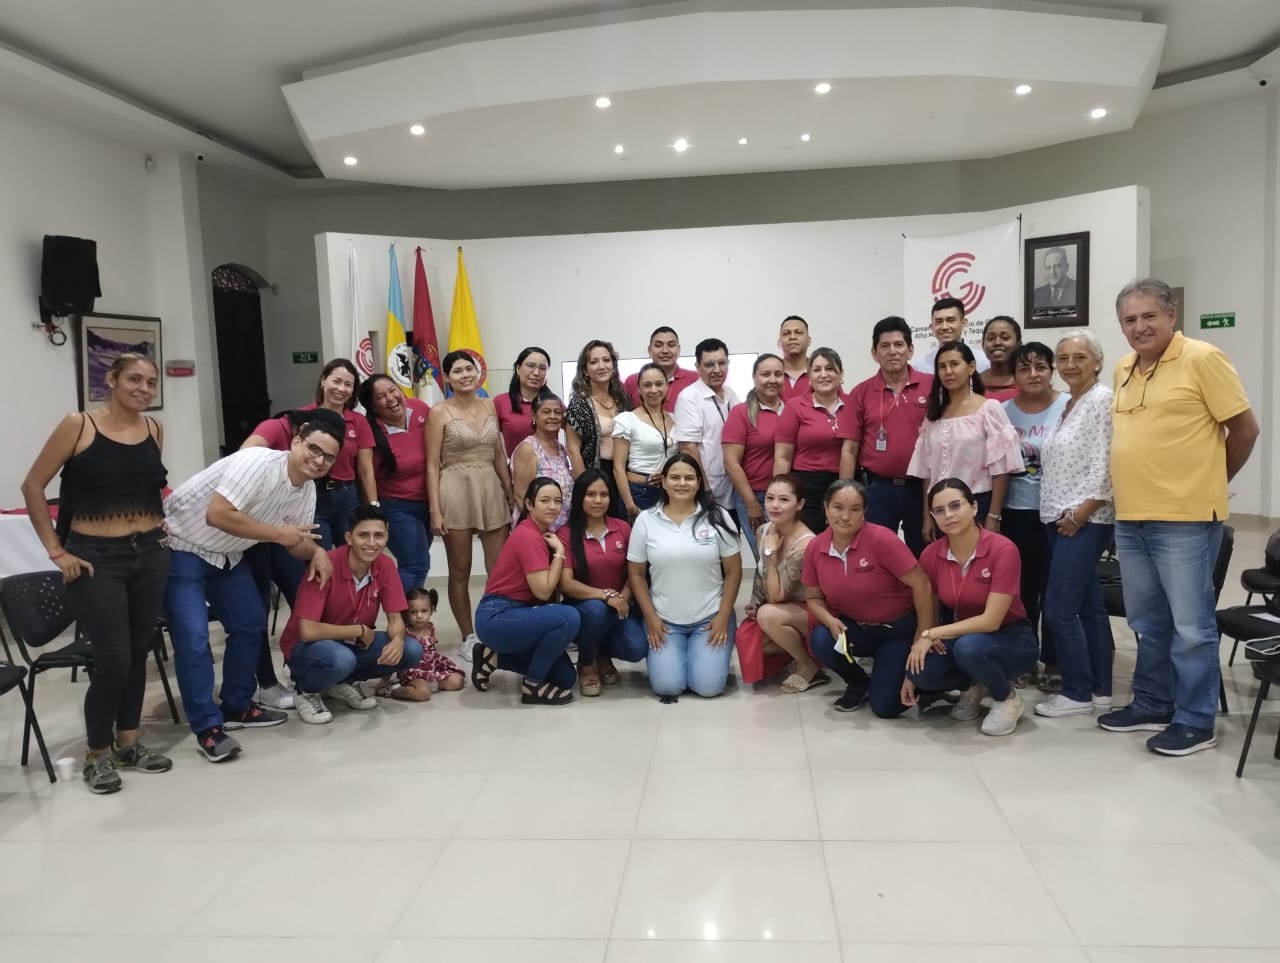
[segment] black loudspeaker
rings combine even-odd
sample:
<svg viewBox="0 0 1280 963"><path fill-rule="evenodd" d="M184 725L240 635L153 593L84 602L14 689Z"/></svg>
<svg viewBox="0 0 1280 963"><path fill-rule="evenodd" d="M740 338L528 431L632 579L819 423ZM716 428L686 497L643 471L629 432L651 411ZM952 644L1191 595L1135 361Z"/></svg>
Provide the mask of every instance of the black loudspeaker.
<svg viewBox="0 0 1280 963"><path fill-rule="evenodd" d="M47 322L49 317L93 312L95 299L101 296L95 241L74 237L45 235L43 241L40 303L41 315Z"/></svg>

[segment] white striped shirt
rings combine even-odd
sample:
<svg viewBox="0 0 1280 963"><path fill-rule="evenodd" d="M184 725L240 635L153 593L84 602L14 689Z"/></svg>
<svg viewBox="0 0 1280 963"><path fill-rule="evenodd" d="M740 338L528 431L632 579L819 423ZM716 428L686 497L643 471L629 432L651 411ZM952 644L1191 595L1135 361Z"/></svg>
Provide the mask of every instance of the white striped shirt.
<svg viewBox="0 0 1280 963"><path fill-rule="evenodd" d="M206 517L213 494L220 494L240 512L268 525L310 525L314 519L316 496L314 483L308 480L295 487L289 479L287 468L289 453L259 446L238 451L214 463L175 489L165 503L168 542L171 549L193 553L216 567L232 567L240 561L245 550L258 543L254 540L236 536L208 525Z"/></svg>

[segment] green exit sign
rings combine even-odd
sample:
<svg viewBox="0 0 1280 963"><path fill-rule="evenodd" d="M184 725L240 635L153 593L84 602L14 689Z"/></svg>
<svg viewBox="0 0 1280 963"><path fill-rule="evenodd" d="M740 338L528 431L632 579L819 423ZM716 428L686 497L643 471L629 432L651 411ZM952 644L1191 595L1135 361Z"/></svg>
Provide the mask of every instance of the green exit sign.
<svg viewBox="0 0 1280 963"><path fill-rule="evenodd" d="M1233 311L1228 313L1204 314L1200 315L1200 329L1213 329L1234 328L1236 323L1236 315Z"/></svg>
<svg viewBox="0 0 1280 963"><path fill-rule="evenodd" d="M314 351L296 351L292 353L292 360L294 364L315 364L319 362L319 353Z"/></svg>

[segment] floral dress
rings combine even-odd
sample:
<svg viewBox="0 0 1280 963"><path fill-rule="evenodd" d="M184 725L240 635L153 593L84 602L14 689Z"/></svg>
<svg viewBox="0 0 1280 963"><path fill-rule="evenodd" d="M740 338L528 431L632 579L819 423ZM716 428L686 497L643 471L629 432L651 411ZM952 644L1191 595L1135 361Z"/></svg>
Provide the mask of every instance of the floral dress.
<svg viewBox="0 0 1280 963"><path fill-rule="evenodd" d="M423 680L437 684L452 674L462 674L462 670L447 657L438 652L434 626L433 624L424 638L407 633L408 637L414 638L422 645L423 657L417 665L397 673L398 680L401 685L407 685L416 680Z"/></svg>

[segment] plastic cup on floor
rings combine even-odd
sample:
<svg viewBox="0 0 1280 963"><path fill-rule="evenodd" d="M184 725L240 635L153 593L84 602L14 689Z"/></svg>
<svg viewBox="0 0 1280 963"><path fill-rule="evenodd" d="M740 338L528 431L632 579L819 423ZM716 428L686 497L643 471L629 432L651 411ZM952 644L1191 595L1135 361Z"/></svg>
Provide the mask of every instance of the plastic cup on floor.
<svg viewBox="0 0 1280 963"><path fill-rule="evenodd" d="M80 762L76 757L63 757L55 760L55 767L60 781L69 782L74 780L77 775Z"/></svg>

